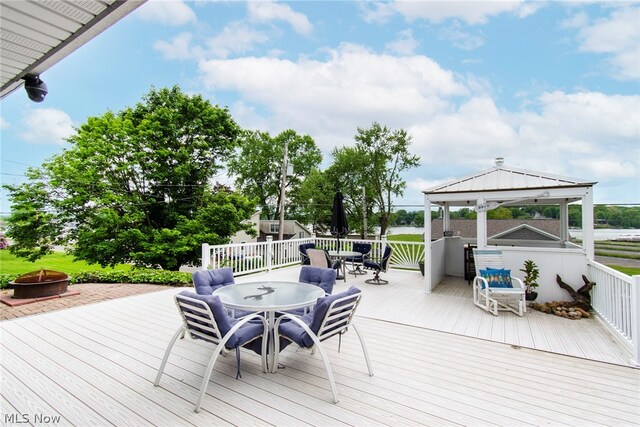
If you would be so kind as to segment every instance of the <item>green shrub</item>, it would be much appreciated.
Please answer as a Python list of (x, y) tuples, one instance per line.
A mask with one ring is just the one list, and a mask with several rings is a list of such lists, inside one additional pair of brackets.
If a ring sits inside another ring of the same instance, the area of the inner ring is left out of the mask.
[[(192, 284), (191, 273), (160, 270), (100, 271), (83, 271), (69, 275), (71, 284), (80, 283), (112, 283), (151, 284), (175, 286), (187, 286)], [(9, 282), (20, 276), (17, 274), (0, 274), (0, 289), (6, 289)]]
[(135, 283), (152, 284), (176, 286), (190, 285), (192, 282), (191, 273), (180, 272), (161, 270), (131, 270), (129, 271), (87, 271), (74, 274), (71, 279), (72, 283)]

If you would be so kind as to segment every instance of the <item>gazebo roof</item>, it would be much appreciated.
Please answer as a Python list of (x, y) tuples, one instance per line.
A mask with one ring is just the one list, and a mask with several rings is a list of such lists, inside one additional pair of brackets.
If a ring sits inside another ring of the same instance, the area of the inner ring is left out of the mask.
[(582, 187), (594, 186), (595, 182), (515, 168), (505, 167), (499, 158), (494, 167), (462, 178), (450, 181), (427, 189), (423, 193), (430, 194), (485, 192), (524, 190), (541, 190), (557, 188)]

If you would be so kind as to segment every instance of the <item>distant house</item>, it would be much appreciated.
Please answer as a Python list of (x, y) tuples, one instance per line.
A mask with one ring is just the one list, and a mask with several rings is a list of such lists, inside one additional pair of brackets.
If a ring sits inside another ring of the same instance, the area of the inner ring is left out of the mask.
[[(487, 235), (489, 239), (532, 240), (560, 241), (560, 221), (557, 219), (510, 219), (508, 220), (487, 220)], [(450, 229), (452, 232), (452, 236), (457, 236), (465, 238), (476, 238), (477, 229), (475, 220), (459, 219), (452, 219), (450, 222)], [(443, 236), (443, 219), (434, 219), (432, 222), (432, 234), (433, 238), (438, 238)]]
[(242, 231), (237, 233), (231, 237), (231, 243), (250, 243), (258, 241), (260, 221), (260, 212), (256, 211), (246, 223), (252, 224), (252, 227), (257, 237), (253, 237), (246, 232)]
[[(300, 238), (307, 238), (312, 236), (312, 234), (305, 226), (294, 220), (285, 220), (284, 222), (283, 239), (286, 240)], [(279, 236), (279, 220), (262, 220), (259, 227), (260, 233), (258, 241), (265, 241), (267, 236), (272, 236), (274, 240), (277, 240)]]

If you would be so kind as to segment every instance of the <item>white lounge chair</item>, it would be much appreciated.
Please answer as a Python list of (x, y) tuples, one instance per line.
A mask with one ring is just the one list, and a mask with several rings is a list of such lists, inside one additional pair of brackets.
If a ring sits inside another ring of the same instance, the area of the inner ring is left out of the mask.
[(489, 250), (473, 249), (475, 263), (476, 275), (473, 281), (473, 292), (474, 304), (483, 309), (497, 316), (499, 310), (507, 310), (512, 312), (522, 317), (526, 311), (525, 287), (521, 279), (510, 276), (504, 268), (503, 256), (501, 250)]

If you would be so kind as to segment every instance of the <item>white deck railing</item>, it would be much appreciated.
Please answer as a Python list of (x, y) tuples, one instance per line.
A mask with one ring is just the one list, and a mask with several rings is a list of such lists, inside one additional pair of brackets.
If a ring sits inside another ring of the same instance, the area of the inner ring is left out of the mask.
[(593, 308), (598, 314), (618, 335), (629, 347), (633, 354), (636, 365), (640, 366), (640, 276), (629, 276), (596, 262), (590, 261), (588, 265), (588, 278), (596, 284), (591, 291), (592, 303)]
[[(337, 246), (337, 238), (319, 237), (274, 241), (269, 236), (267, 242), (217, 245), (202, 244), (202, 269), (208, 269), (226, 267), (232, 267), (235, 275), (240, 275), (289, 266), (300, 262), (299, 245), (305, 243), (314, 243), (319, 247), (329, 250), (335, 250)], [(403, 242), (395, 241), (389, 242), (384, 235), (381, 240), (360, 240), (340, 239), (340, 250), (352, 250), (354, 242), (364, 242), (371, 243), (372, 247), (370, 258), (374, 260), (379, 260), (384, 251), (386, 245), (392, 246), (393, 251), (390, 263), (391, 268), (418, 269), (418, 262), (424, 260), (424, 242)]]

